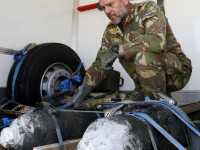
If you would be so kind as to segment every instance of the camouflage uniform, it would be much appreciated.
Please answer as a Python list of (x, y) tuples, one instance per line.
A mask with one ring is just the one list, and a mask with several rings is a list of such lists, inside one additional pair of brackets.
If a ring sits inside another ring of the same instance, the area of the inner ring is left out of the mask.
[(152, 1), (147, 1), (142, 3), (134, 4), (130, 4), (129, 13), (124, 26), (120, 24), (116, 25), (109, 23), (104, 33), (102, 40), (102, 44), (100, 49), (97, 54), (96, 60), (88, 70), (84, 79), (83, 85), (89, 85), (94, 87), (102, 81), (106, 76), (107, 72), (101, 68), (101, 59), (104, 55), (112, 46), (117, 44), (122, 45), (125, 55), (125, 56), (119, 58), (119, 61), (123, 67), (129, 75), (133, 80), (135, 85), (135, 90), (126, 97), (126, 99), (139, 100), (143, 100), (145, 95), (152, 99), (158, 99), (156, 92), (160, 91), (166, 94), (170, 94), (170, 92), (175, 91), (181, 90), (187, 83), (191, 75), (192, 70), (191, 61), (186, 56), (182, 50), (180, 45), (175, 38), (167, 19), (164, 14), (156, 3)]

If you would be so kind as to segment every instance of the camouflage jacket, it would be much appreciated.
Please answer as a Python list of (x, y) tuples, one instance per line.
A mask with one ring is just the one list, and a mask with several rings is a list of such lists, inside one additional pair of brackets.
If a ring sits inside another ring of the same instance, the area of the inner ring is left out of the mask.
[(128, 16), (126, 20), (125, 26), (119, 25), (114, 25), (109, 23), (103, 35), (101, 47), (97, 54), (96, 60), (92, 65), (92, 67), (96, 67), (100, 69), (101, 63), (101, 59), (104, 55), (108, 49), (109, 49), (114, 45), (118, 44), (123, 46), (123, 49), (125, 53), (125, 58), (127, 62), (131, 61), (132, 57), (133, 59), (137, 53), (141, 51), (145, 51), (157, 53), (168, 52), (175, 54), (183, 65), (185, 65), (192, 69), (191, 62), (186, 56), (182, 50), (180, 45), (177, 41), (172, 31), (167, 19), (164, 14), (156, 3), (152, 1), (148, 1), (140, 3), (134, 4), (130, 4), (129, 12)]

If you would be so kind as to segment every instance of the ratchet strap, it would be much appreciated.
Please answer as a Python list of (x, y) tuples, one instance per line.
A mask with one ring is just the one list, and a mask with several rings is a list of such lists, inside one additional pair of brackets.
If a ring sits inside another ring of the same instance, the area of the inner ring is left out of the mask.
[[(175, 146), (180, 150), (186, 150), (181, 144), (168, 133), (159, 125), (150, 117), (146, 114), (144, 113), (135, 113), (131, 114), (131, 113), (127, 115), (131, 115), (135, 117), (139, 117), (140, 119), (140, 117), (147, 121), (154, 127), (164, 136)], [(154, 144), (153, 143), (154, 147), (155, 141), (153, 138), (152, 144), (153, 142)], [(153, 148), (155, 149), (155, 147)], [(150, 134), (151, 136), (151, 133)]]
[[(198, 150), (200, 145), (200, 133), (195, 127), (191, 120), (189, 118), (181, 109), (174, 105), (170, 105), (159, 101), (153, 100), (149, 101), (146, 101), (146, 103), (156, 103), (163, 106), (167, 108), (185, 124), (189, 131), (191, 139), (191, 143), (194, 150)], [(118, 103), (127, 104), (135, 104), (138, 102), (135, 102), (127, 100), (128, 101), (123, 101)], [(142, 115), (142, 117), (147, 117), (144, 115)], [(147, 118), (149, 118), (148, 116)], [(151, 122), (153, 122), (152, 120)]]
[(104, 114), (106, 112), (102, 111), (89, 111), (79, 110), (65, 109), (57, 109), (59, 113), (60, 112), (68, 112), (81, 113), (100, 113)]
[[(9, 114), (14, 115), (18, 117), (26, 113), (29, 113), (34, 111), (35, 109), (34, 107), (30, 107), (30, 106), (23, 105), (15, 101), (12, 101), (11, 100), (7, 101), (4, 105), (3, 103), (0, 107), (0, 113)], [(11, 105), (15, 106), (12, 110), (4, 109), (2, 109), (10, 104), (13, 104)]]
[(63, 150), (63, 146), (64, 146), (62, 137), (59, 125), (57, 120), (55, 116), (56, 115), (51, 115), (53, 121), (55, 126), (58, 139), (60, 147), (60, 150)]
[(63, 150), (64, 146), (64, 145), (60, 129), (58, 122), (56, 118), (57, 113), (58, 115), (58, 110), (52, 105), (46, 102), (42, 102), (43, 106), (44, 106), (44, 110), (49, 114), (50, 114), (50, 115), (52, 119), (53, 120), (57, 135), (60, 147), (60, 150)]
[(200, 133), (195, 127), (192, 122), (188, 119), (187, 115), (183, 112), (180, 112), (183, 110), (178, 109), (178, 107), (171, 105), (173, 106), (166, 105), (168, 104), (161, 103), (161, 105), (165, 106), (167, 108), (177, 116), (186, 126), (189, 130), (190, 135), (193, 149), (196, 150), (198, 150), (200, 145)]
[(12, 101), (15, 101), (15, 84), (19, 70), (23, 62), (29, 51), (33, 49), (36, 45), (35, 43), (31, 44), (32, 43), (28, 44), (28, 45), (24, 47), (24, 49), (20, 51), (15, 53), (14, 58), (15, 61), (19, 61), (15, 69), (14, 76), (13, 74), (12, 87), (12, 93), (11, 97)]
[(76, 72), (73, 72), (71, 76), (67, 79), (61, 82), (60, 85), (60, 91), (71, 90), (73, 90), (73, 84), (81, 83), (82, 82), (82, 78), (80, 73), (81, 67), (82, 69), (83, 64), (81, 61), (78, 67), (75, 71)]
[(130, 113), (125, 114), (128, 115), (130, 115), (138, 119), (143, 122), (146, 126), (149, 133), (150, 139), (151, 139), (154, 150), (158, 150), (155, 140), (154, 136), (150, 127), (146, 120), (143, 118), (141, 116)]

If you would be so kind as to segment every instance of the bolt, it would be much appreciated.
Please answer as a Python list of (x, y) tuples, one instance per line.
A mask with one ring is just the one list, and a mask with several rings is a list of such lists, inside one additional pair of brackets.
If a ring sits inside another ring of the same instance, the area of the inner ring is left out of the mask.
[(109, 117), (110, 116), (110, 112), (106, 112), (105, 115), (105, 117)]
[(101, 105), (97, 105), (97, 109), (101, 109)]
[(48, 110), (48, 113), (51, 114), (53, 113), (52, 110)]
[(170, 99), (169, 104), (174, 105), (175, 104), (173, 100), (171, 100)]

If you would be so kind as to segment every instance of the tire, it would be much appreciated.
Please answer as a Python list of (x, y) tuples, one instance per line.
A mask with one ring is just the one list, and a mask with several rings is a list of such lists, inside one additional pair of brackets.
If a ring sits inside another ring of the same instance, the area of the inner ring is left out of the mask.
[[(77, 54), (73, 50), (67, 46), (62, 44), (56, 43), (46, 43), (44, 44), (38, 45), (32, 50), (29, 53), (24, 60), (19, 70), (15, 83), (15, 91), (14, 89), (15, 97), (15, 101), (25, 105), (34, 106), (35, 102), (41, 101), (55, 93), (59, 91), (59, 86), (60, 82), (68, 78), (77, 68), (81, 61)], [(11, 100), (12, 88), (12, 84), (14, 72), (18, 62), (14, 62), (14, 63), (9, 74), (7, 85), (7, 97)], [(82, 66), (81, 72), (82, 78), (85, 74), (85, 70)]]

